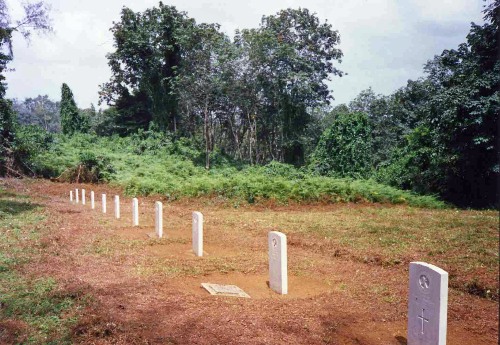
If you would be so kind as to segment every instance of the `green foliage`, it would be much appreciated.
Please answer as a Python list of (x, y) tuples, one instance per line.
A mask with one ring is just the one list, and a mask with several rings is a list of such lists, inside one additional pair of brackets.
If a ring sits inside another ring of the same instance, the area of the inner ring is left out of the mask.
[(71, 90), (67, 84), (63, 83), (61, 90), (60, 115), (61, 121), (61, 129), (64, 134), (72, 134), (76, 132), (84, 132), (88, 131), (89, 126), (89, 122), (87, 118), (83, 116), (78, 109), (74, 100), (73, 94)]
[(174, 140), (168, 135), (148, 131), (144, 131), (128, 137), (100, 137), (88, 134), (81, 134), (68, 137), (60, 134), (56, 137), (50, 149), (34, 158), (38, 168), (48, 171), (54, 170), (56, 177), (64, 170), (83, 164), (91, 167), (99, 164), (99, 157), (107, 157), (107, 164), (113, 168), (105, 175), (105, 179), (113, 185), (122, 187), (128, 195), (140, 195), (159, 194), (171, 199), (186, 197), (215, 197), (236, 202), (261, 202), (267, 200), (274, 200), (281, 203), (292, 201), (301, 202), (339, 202), (358, 201), (400, 203), (424, 207), (444, 207), (443, 203), (431, 197), (422, 197), (368, 180), (342, 179), (311, 175), (304, 169), (298, 169), (293, 166), (273, 161), (265, 166), (244, 166), (229, 163), (226, 159), (213, 159), (215, 166), (208, 172), (204, 167), (203, 148), (186, 139)]
[(390, 116), (401, 130), (395, 146), (394, 154), (382, 165), (376, 175), (380, 181), (421, 193), (434, 193), (459, 206), (490, 207), (498, 203), (498, 194), (497, 183), (500, 171), (498, 160), (498, 134), (497, 127), (500, 111), (500, 62), (497, 55), (499, 31), (499, 4), (497, 0), (486, 8), (485, 16), (486, 22), (483, 26), (473, 24), (466, 43), (460, 44), (457, 50), (447, 50), (427, 63), (425, 70), (427, 77), (417, 81), (409, 81), (407, 86), (397, 91), (391, 98), (389, 109)]
[(60, 132), (60, 127), (59, 102), (54, 102), (49, 99), (47, 95), (43, 96), (39, 95), (34, 98), (27, 98), (21, 102), (15, 99), (13, 101), (13, 107), (16, 113), (19, 124), (24, 125), (36, 125), (50, 132)]
[(311, 169), (321, 175), (325, 175), (337, 177), (344, 177), (365, 178), (369, 176), (371, 167), (371, 131), (366, 114), (359, 112), (353, 113), (341, 113), (337, 115), (332, 124), (323, 134), (316, 148), (311, 161)]
[(112, 74), (111, 80), (101, 86), (100, 99), (117, 108), (120, 123), (134, 130), (139, 128), (146, 129), (151, 121), (155, 122), (161, 130), (169, 129), (174, 130), (177, 113), (177, 98), (173, 88), (173, 83), (181, 58), (184, 40), (189, 37), (194, 24), (194, 20), (188, 19), (185, 13), (177, 11), (175, 7), (164, 5), (161, 1), (158, 6), (137, 13), (126, 7), (122, 9), (120, 21), (115, 22), (111, 30), (114, 36), (116, 51), (107, 55)]

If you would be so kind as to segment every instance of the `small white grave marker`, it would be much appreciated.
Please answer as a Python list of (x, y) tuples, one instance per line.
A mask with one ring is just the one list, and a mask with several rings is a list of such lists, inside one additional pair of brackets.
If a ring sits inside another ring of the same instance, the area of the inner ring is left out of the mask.
[(102, 213), (106, 213), (107, 212), (106, 201), (106, 194), (102, 194)]
[(408, 313), (408, 334), (407, 341), (408, 345), (446, 345), (447, 323), (448, 285), (448, 273), (440, 268), (433, 265), (422, 262), (411, 262), (409, 270), (409, 290)]
[(82, 196), (81, 194), (82, 200), (82, 205), (85, 205), (86, 203), (86, 198), (85, 189), (82, 189)]
[(193, 250), (196, 256), (201, 257), (203, 254), (203, 216), (201, 212), (196, 211), (192, 213), (192, 234)]
[(269, 287), (280, 294), (287, 294), (288, 292), (287, 260), (287, 244), (286, 235), (280, 232), (275, 231), (271, 231), (268, 235), (269, 261)]
[(75, 197), (76, 203), (79, 203), (79, 193), (78, 189), (75, 189)]
[(132, 214), (133, 226), (138, 226), (139, 224), (139, 215), (138, 204), (138, 200), (137, 198), (133, 198), (132, 201)]
[(95, 198), (94, 191), (91, 191), (90, 197), (91, 203), (91, 209), (95, 209)]
[(72, 204), (73, 200), (73, 191), (70, 191), (70, 201)]
[(155, 203), (155, 231), (158, 238), (162, 238), (163, 236), (163, 210), (162, 203), (158, 201), (156, 202)]
[(118, 195), (115, 195), (114, 200), (115, 214), (115, 218), (119, 219), (120, 217), (120, 200)]

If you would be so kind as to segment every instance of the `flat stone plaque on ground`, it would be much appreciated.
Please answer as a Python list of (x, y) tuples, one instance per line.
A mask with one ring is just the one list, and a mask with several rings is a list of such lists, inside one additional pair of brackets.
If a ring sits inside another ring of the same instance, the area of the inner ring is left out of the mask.
[(238, 287), (234, 285), (225, 285), (206, 283), (202, 283), (201, 286), (205, 289), (212, 295), (237, 297), (250, 298), (250, 296), (241, 289)]
[(409, 269), (409, 277), (408, 324), (407, 345), (446, 345), (447, 323), (448, 285), (448, 273), (440, 268), (433, 265), (422, 262), (411, 262)]

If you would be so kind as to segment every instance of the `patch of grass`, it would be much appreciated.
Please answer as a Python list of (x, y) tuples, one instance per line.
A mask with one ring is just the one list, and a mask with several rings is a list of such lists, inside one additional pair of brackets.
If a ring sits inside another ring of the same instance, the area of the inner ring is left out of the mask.
[(0, 185), (0, 320), (2, 331), (0, 335), (0, 342), (4, 341), (26, 344), (70, 344), (70, 329), (77, 319), (76, 310), (84, 303), (80, 299), (81, 295), (68, 294), (61, 290), (55, 280), (49, 277), (38, 277), (27, 276), (21, 273), (21, 268), (39, 255), (43, 248), (40, 240), (48, 229), (43, 226), (45, 219), (43, 208), (39, 205), (26, 201), (26, 197), (7, 190)]
[(236, 220), (230, 211), (223, 211), (222, 222), (235, 229), (245, 223), (253, 234), (265, 234), (268, 229), (283, 231), (295, 243), (301, 244), (312, 250), (318, 251), (333, 258), (340, 248), (342, 255), (370, 265), (393, 266), (407, 265), (410, 261), (424, 261), (440, 267), (450, 272), (450, 286), (461, 291), (497, 300), (499, 291), (498, 286), (499, 261), (498, 248), (499, 239), (498, 226), (498, 213), (493, 211), (453, 210), (455, 209), (435, 210), (415, 208), (404, 206), (378, 206), (358, 205), (354, 207), (335, 207), (328, 211), (313, 209), (307, 213), (302, 210), (296, 211), (239, 212)]

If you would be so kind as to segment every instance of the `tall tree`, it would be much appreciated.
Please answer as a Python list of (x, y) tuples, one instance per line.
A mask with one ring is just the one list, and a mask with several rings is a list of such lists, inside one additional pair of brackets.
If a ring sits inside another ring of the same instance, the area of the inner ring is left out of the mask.
[(262, 119), (272, 127), (262, 133), (273, 142), (270, 146), (273, 158), (296, 164), (302, 164), (304, 160), (304, 148), (303, 137), (305, 129), (310, 120), (309, 109), (328, 102), (331, 98), (326, 82), (333, 75), (343, 76), (343, 72), (334, 67), (333, 61), (341, 61), (342, 51), (336, 47), (340, 40), (340, 35), (327, 23), (321, 23), (315, 14), (305, 9), (286, 9), (273, 16), (263, 16), (259, 30), (243, 30), (241, 40), (248, 48), (249, 60), (258, 74), (257, 78), (260, 84), (267, 115)]
[[(114, 37), (115, 51), (107, 55), (109, 65), (112, 72), (111, 80), (100, 87), (100, 101), (116, 107), (119, 113), (124, 113), (139, 127), (147, 127), (152, 120), (160, 129), (177, 131), (178, 114), (177, 98), (173, 90), (173, 81), (176, 76), (182, 53), (182, 47), (180, 42), (189, 37), (194, 26), (194, 20), (188, 19), (185, 13), (177, 11), (175, 7), (164, 5), (161, 1), (158, 7), (154, 7), (143, 12), (134, 13), (130, 8), (123, 8), (121, 14), (121, 21), (115, 22), (111, 30)], [(135, 108), (134, 112), (129, 110)]]
[(61, 89), (60, 115), (61, 121), (61, 125), (62, 133), (67, 134), (73, 134), (76, 132), (85, 132), (88, 128), (88, 123), (79, 111), (77, 107), (71, 90), (67, 84), (63, 82)]
[(8, 8), (5, 0), (0, 0), (0, 175), (10, 174), (16, 172), (16, 163), (15, 154), (13, 147), (15, 137), (14, 128), (14, 115), (11, 102), (5, 99), (6, 87), (5, 78), (4, 74), (7, 68), (7, 64), (13, 59), (12, 40), (12, 35), (17, 32), (23, 35), (24, 38), (28, 39), (33, 31), (45, 33), (52, 30), (48, 13), (50, 9), (44, 1), (34, 2), (25, 2), (23, 5), (25, 16), (13, 23), (10, 17)]
[(34, 98), (27, 98), (22, 102), (15, 99), (13, 101), (13, 106), (14, 110), (17, 114), (17, 119), (20, 125), (36, 125), (50, 132), (60, 132), (60, 104), (49, 99), (47, 95), (43, 96), (39, 95)]
[(500, 61), (498, 53), (499, 42), (500, 0), (494, 0), (485, 8), (485, 23), (481, 26), (473, 23), (466, 42), (459, 45), (457, 49), (445, 50), (441, 54), (428, 62), (425, 67), (426, 77), (416, 81), (409, 81), (407, 86), (397, 91), (394, 95), (397, 106), (392, 109), (394, 116), (400, 119), (407, 131), (403, 145), (399, 147), (389, 166), (381, 170), (380, 175), (384, 181), (400, 187), (411, 189), (418, 192), (437, 193), (447, 200), (457, 205), (480, 207), (491, 206), (498, 203), (498, 189), (497, 182), (500, 171), (498, 160), (498, 128), (500, 109)]

